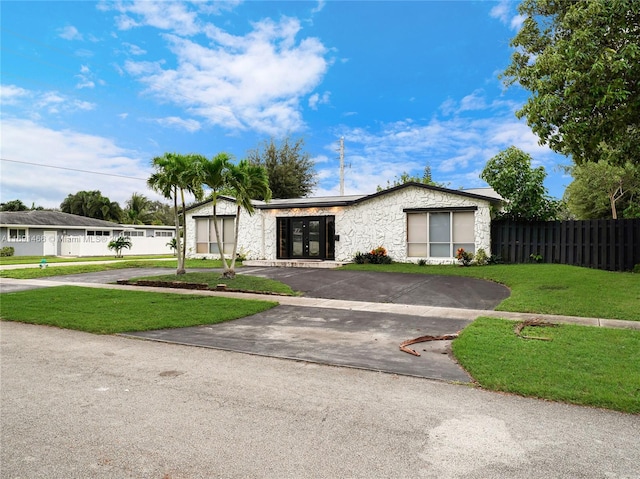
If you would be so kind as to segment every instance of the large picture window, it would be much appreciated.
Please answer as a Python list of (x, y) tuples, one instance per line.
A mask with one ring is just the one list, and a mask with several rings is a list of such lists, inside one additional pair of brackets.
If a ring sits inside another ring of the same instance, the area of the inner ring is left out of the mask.
[(27, 229), (19, 228), (9, 228), (9, 236), (8, 240), (12, 242), (23, 242), (27, 241)]
[[(220, 254), (217, 242), (214, 221), (214, 217), (207, 217), (205, 218), (196, 218), (196, 252), (199, 254)], [(221, 236), (224, 254), (232, 254), (235, 242), (235, 217), (229, 216), (217, 217), (218, 225), (218, 230)]]
[(428, 211), (407, 212), (407, 256), (415, 257), (453, 258), (460, 247), (469, 252), (475, 253), (475, 230), (474, 226), (475, 216), (475, 211), (448, 211), (434, 210)]

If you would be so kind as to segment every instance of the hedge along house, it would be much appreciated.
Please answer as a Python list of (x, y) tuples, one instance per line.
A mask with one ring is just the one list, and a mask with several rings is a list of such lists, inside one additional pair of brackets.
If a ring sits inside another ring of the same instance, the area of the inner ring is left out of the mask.
[(174, 236), (175, 226), (123, 225), (87, 217), (54, 211), (33, 210), (16, 212), (0, 212), (0, 247), (13, 247), (15, 256), (108, 256), (114, 253), (108, 249), (108, 242), (120, 236), (130, 237), (133, 247), (122, 251), (122, 255), (147, 255), (172, 254), (173, 250), (167, 244)]
[[(254, 201), (255, 212), (252, 217), (243, 211), (240, 217), (238, 238), (233, 237), (236, 208), (233, 198), (220, 197), (216, 209), (225, 256), (231, 254), (234, 243), (238, 241), (238, 251), (250, 260), (309, 260), (345, 262), (351, 261), (357, 252), (367, 252), (379, 246), (385, 247), (392, 258), (400, 262), (425, 260), (429, 263), (453, 263), (458, 247), (474, 253), (481, 248), (490, 255), (490, 205), (499, 205), (500, 200), (492, 189), (454, 190), (417, 183), (409, 183), (368, 195), (288, 199), (275, 199), (268, 203)], [(187, 257), (219, 257), (213, 221), (213, 204), (209, 201), (196, 204), (187, 210)]]

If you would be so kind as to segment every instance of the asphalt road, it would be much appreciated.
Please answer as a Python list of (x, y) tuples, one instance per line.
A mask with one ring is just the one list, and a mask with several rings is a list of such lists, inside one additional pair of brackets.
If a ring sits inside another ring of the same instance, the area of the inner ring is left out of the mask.
[(630, 415), (487, 392), (472, 387), (389, 374), (276, 359), (245, 354), (84, 333), (2, 321), (0, 325), (1, 478), (138, 478), (171, 479), (198, 478), (357, 478), (565, 478), (640, 478), (640, 416)]

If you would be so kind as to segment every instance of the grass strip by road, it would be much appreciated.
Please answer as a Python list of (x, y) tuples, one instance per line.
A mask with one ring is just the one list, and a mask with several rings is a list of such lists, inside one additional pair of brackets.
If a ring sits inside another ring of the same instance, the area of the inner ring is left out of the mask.
[[(4, 277), (16, 279), (31, 279), (64, 275), (78, 274), (132, 268), (171, 268), (175, 269), (177, 266), (177, 261), (131, 261), (127, 260), (107, 264), (85, 265), (60, 266), (50, 265), (45, 268), (25, 268), (0, 271), (0, 277)], [(193, 268), (221, 268), (222, 265), (220, 260), (201, 260), (186, 260), (185, 265), (186, 269)]]
[(276, 293), (286, 295), (295, 295), (294, 291), (287, 285), (278, 281), (272, 279), (255, 276), (236, 274), (234, 279), (221, 278), (220, 272), (213, 273), (205, 272), (194, 272), (181, 275), (169, 275), (149, 276), (138, 278), (134, 278), (130, 281), (142, 280), (146, 280), (166, 282), (177, 282), (205, 284), (211, 288), (215, 288), (218, 284), (225, 284), (229, 288), (244, 291), (257, 292)]
[(61, 263), (82, 262), (105, 261), (132, 261), (144, 259), (149, 259), (149, 260), (165, 258), (169, 259), (176, 258), (171, 255), (135, 255), (133, 256), (126, 256), (121, 258), (117, 258), (113, 256), (72, 257), (44, 256), (20, 256), (0, 257), (0, 265), (31, 264), (39, 264), (44, 257), (47, 263)]
[(640, 274), (613, 272), (559, 264), (519, 264), (461, 267), (456, 265), (435, 265), (421, 266), (409, 263), (394, 263), (389, 265), (367, 265), (349, 264), (342, 268), (349, 270), (391, 272), (472, 277), (496, 282), (505, 285), (511, 289), (511, 295), (497, 306), (496, 310), (507, 311), (552, 314), (640, 321)]
[(483, 388), (551, 400), (612, 409), (629, 413), (640, 413), (640, 331), (621, 330), (570, 325), (560, 325), (556, 327), (526, 327), (521, 334), (549, 338), (548, 341), (519, 338), (514, 332), (515, 322), (500, 319), (481, 317), (465, 328), (453, 343), (453, 352), (459, 362)]
[(255, 314), (276, 306), (277, 302), (267, 301), (243, 300), (219, 297), (86, 288), (71, 286), (57, 287), (11, 293), (3, 293), (0, 309), (0, 315), (3, 320), (22, 322), (83, 331), (99, 334), (105, 334), (173, 328), (219, 323)]

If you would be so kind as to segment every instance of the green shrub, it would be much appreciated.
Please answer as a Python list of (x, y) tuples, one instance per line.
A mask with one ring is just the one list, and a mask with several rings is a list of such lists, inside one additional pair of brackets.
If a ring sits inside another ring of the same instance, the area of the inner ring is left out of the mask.
[(488, 256), (483, 248), (479, 248), (475, 256), (475, 261), (477, 265), (482, 266), (488, 264), (489, 260)]
[(13, 256), (15, 251), (16, 250), (12, 247), (6, 246), (7, 247), (2, 247), (0, 250), (0, 257), (6, 257)]
[(471, 262), (472, 262), (474, 257), (473, 253), (467, 252), (462, 248), (459, 248), (456, 253), (456, 258), (460, 262), (462, 266), (470, 266)]
[(421, 259), (418, 261), (418, 265), (421, 266), (426, 266), (427, 263), (425, 259)]
[(384, 247), (380, 246), (367, 253), (356, 252), (353, 259), (354, 263), (359, 264), (392, 264), (392, 258), (387, 255), (387, 251)]

